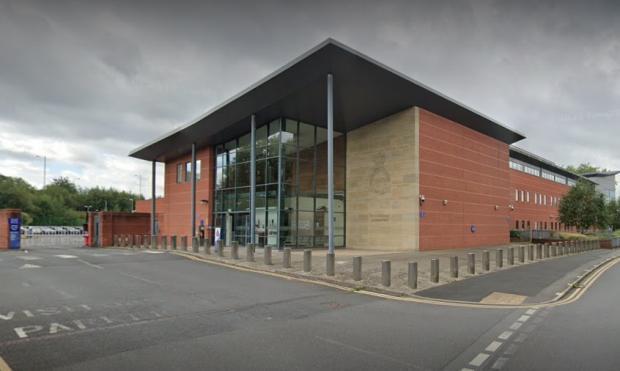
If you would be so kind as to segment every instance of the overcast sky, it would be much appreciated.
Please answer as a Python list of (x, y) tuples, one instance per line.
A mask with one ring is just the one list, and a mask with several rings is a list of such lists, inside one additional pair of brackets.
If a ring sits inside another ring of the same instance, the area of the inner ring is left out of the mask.
[(194, 1), (54, 1), (0, 0), (0, 174), (19, 176), (39, 187), (42, 181), (42, 155), (48, 158), (48, 179), (66, 175), (82, 186), (102, 185), (138, 192), (138, 174), (143, 178), (143, 192), (147, 194), (151, 164), (127, 157), (130, 150), (192, 120), (330, 36), (528, 136), (518, 145), (562, 165), (587, 162), (607, 168), (620, 169), (620, 1), (586, 1), (455, 1), (451, 2), (327, 1), (282, 2)]

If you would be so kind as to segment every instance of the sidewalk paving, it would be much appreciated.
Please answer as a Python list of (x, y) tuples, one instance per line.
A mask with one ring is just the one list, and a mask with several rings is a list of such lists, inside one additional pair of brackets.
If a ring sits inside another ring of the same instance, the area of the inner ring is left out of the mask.
[(419, 291), (416, 295), (432, 298), (476, 302), (481, 302), (493, 294), (505, 296), (517, 296), (523, 298), (524, 303), (539, 303), (555, 299), (558, 293), (567, 289), (568, 285), (586, 270), (608, 259), (620, 255), (617, 250), (606, 250), (598, 249), (579, 254), (567, 256), (557, 259), (546, 259), (537, 264), (527, 264), (513, 269), (501, 270), (492, 275), (482, 275), (468, 279)]
[[(264, 265), (263, 249), (258, 246), (255, 250), (255, 262), (246, 262), (246, 247), (239, 246), (239, 260), (231, 259), (231, 246), (224, 247), (224, 257), (218, 257), (214, 247), (210, 248), (211, 254), (206, 254), (202, 246), (197, 253), (192, 252), (192, 247), (188, 246), (187, 250), (177, 249), (178, 252), (230, 265), (248, 268), (255, 270), (280, 273), (293, 276), (329, 282), (356, 289), (365, 289), (397, 295), (412, 295), (422, 290), (469, 278), (483, 276), (499, 270), (507, 271), (520, 266), (536, 264), (546, 261), (562, 259), (580, 254), (574, 254), (529, 261), (527, 259), (527, 247), (525, 263), (518, 263), (518, 246), (527, 244), (516, 244), (478, 248), (429, 251), (396, 251), (388, 252), (380, 250), (337, 249), (335, 253), (335, 276), (326, 276), (326, 249), (312, 249), (312, 272), (303, 272), (303, 250), (291, 250), (291, 268), (283, 268), (283, 251), (272, 250), (272, 265)], [(418, 262), (418, 289), (410, 289), (407, 284), (409, 262)], [(382, 286), (381, 264), (383, 260), (391, 260), (391, 287)], [(353, 260), (355, 256), (362, 256), (362, 281), (353, 281)], [(430, 279), (430, 265), (433, 258), (439, 259), (439, 283), (432, 283)], [(451, 256), (458, 256), (459, 274), (457, 278), (451, 277), (449, 268)], [(476, 274), (467, 273), (467, 253), (474, 253), (476, 260)], [(486, 250), (490, 251), (490, 271), (482, 271), (482, 253)], [(496, 266), (495, 252), (498, 248), (503, 250), (503, 269)], [(507, 249), (514, 246), (514, 266), (508, 266)], [(518, 280), (513, 284), (517, 285)]]

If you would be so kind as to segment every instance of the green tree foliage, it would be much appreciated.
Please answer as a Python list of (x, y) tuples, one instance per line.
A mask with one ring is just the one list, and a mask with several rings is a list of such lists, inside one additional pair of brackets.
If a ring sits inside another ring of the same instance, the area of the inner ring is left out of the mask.
[(589, 163), (582, 163), (577, 166), (570, 165), (566, 167), (566, 170), (576, 174), (583, 174), (597, 172), (603, 172), (608, 170), (606, 169), (602, 169)]
[(596, 191), (593, 184), (583, 181), (579, 181), (562, 199), (559, 207), (560, 221), (564, 224), (576, 227), (583, 232), (591, 227), (607, 228), (609, 221), (608, 209), (603, 195)]
[(607, 212), (609, 220), (609, 223), (613, 230), (620, 230), (620, 199), (618, 200), (612, 200), (608, 203), (607, 208)]
[(132, 210), (132, 200), (142, 199), (144, 197), (128, 192), (121, 191), (111, 188), (79, 188), (67, 178), (56, 178), (42, 190), (37, 190), (22, 179), (0, 175), (0, 208), (18, 208), (22, 210), (23, 224), (28, 225), (81, 225), (85, 219), (86, 205), (90, 206), (91, 211), (99, 210), (118, 211), (123, 211), (127, 212)]

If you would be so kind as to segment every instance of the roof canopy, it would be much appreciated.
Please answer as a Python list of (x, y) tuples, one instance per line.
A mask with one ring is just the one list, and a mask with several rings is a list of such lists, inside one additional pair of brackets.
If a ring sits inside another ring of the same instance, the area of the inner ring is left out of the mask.
[(412, 106), (418, 106), (509, 144), (522, 140), (524, 136), (402, 74), (391, 69), (332, 39), (328, 39), (252, 86), (188, 124), (131, 152), (129, 156), (151, 161), (165, 161), (187, 153), (194, 142), (199, 147), (218, 144), (250, 131), (250, 115), (255, 113), (258, 125), (279, 117), (290, 117), (320, 126), (326, 126), (326, 75), (331, 72), (334, 77), (334, 131), (347, 132)]
[(567, 177), (574, 180), (578, 180), (581, 179), (591, 183), (596, 183), (581, 175), (571, 172), (558, 165), (551, 161), (534, 154), (521, 148), (514, 146), (510, 146), (509, 151), (509, 156), (512, 158), (523, 161), (525, 162), (556, 173)]

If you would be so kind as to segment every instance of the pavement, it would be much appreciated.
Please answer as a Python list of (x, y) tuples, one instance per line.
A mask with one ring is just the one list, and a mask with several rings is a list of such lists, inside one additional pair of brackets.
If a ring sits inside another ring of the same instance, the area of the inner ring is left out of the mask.
[(561, 257), (541, 261), (536, 264), (527, 264), (513, 268), (471, 278), (419, 291), (415, 294), (423, 297), (474, 302), (481, 302), (494, 293), (510, 294), (522, 297), (525, 303), (538, 303), (553, 300), (562, 292), (586, 270), (606, 260), (620, 255), (616, 250), (599, 250), (586, 251), (580, 254)]
[(277, 277), (262, 275), (190, 260), (165, 251), (39, 247), (24, 251), (0, 252), (0, 371), (3, 363), (14, 370), (58, 369), (63, 370), (157, 369), (270, 370), (368, 370), (372, 369), (433, 370), (499, 369), (518, 370), (614, 370), (620, 360), (615, 344), (620, 328), (617, 311), (611, 310), (620, 303), (620, 265), (613, 265), (577, 302), (560, 306), (496, 309), (446, 306), (390, 300)]
[[(517, 255), (519, 244), (479, 248), (430, 251), (389, 252), (378, 250), (367, 250), (347, 249), (337, 250), (335, 254), (335, 276), (326, 276), (326, 250), (316, 248), (312, 253), (312, 268), (310, 272), (303, 272), (303, 250), (291, 250), (291, 268), (283, 268), (283, 252), (278, 250), (272, 251), (272, 265), (265, 265), (262, 248), (256, 248), (254, 262), (246, 261), (246, 247), (239, 246), (239, 259), (231, 259), (231, 247), (225, 247), (223, 258), (214, 252), (214, 247), (210, 247), (210, 254), (205, 254), (205, 249), (201, 246), (198, 253), (179, 248), (176, 253), (237, 267), (330, 283), (357, 290), (368, 290), (398, 296), (422, 296), (452, 300), (461, 300), (479, 302), (496, 291), (487, 292), (497, 285), (498, 293), (507, 294), (514, 292), (516, 287), (509, 287), (512, 282), (523, 282), (522, 292), (490, 299), (489, 304), (520, 304), (524, 302), (538, 302), (552, 299), (558, 291), (563, 290), (575, 277), (579, 272), (571, 273), (582, 264), (597, 263), (608, 257), (618, 254), (619, 250), (589, 250), (574, 254), (531, 260), (525, 259), (523, 263), (519, 262)], [(413, 261), (418, 263), (417, 289), (413, 289), (408, 286), (408, 263)], [(391, 283), (389, 287), (383, 286), (381, 264), (385, 260), (391, 261)], [(353, 259), (356, 255), (362, 257), (362, 281), (353, 280)], [(430, 267), (432, 259), (439, 259), (439, 282), (435, 283), (430, 281)], [(450, 275), (450, 257), (458, 257), (459, 274), (457, 278)], [(474, 253), (477, 270), (472, 274), (468, 273), (467, 264), (468, 253)], [(490, 269), (486, 271), (482, 269), (482, 251), (490, 251)], [(503, 249), (503, 266), (498, 267), (495, 253)], [(509, 266), (507, 250), (514, 247), (514, 264)], [(543, 270), (534, 266), (541, 263), (546, 263)], [(542, 292), (550, 283), (555, 283), (554, 287)], [(512, 272), (496, 276), (500, 272)], [(541, 277), (535, 272), (543, 272)]]

